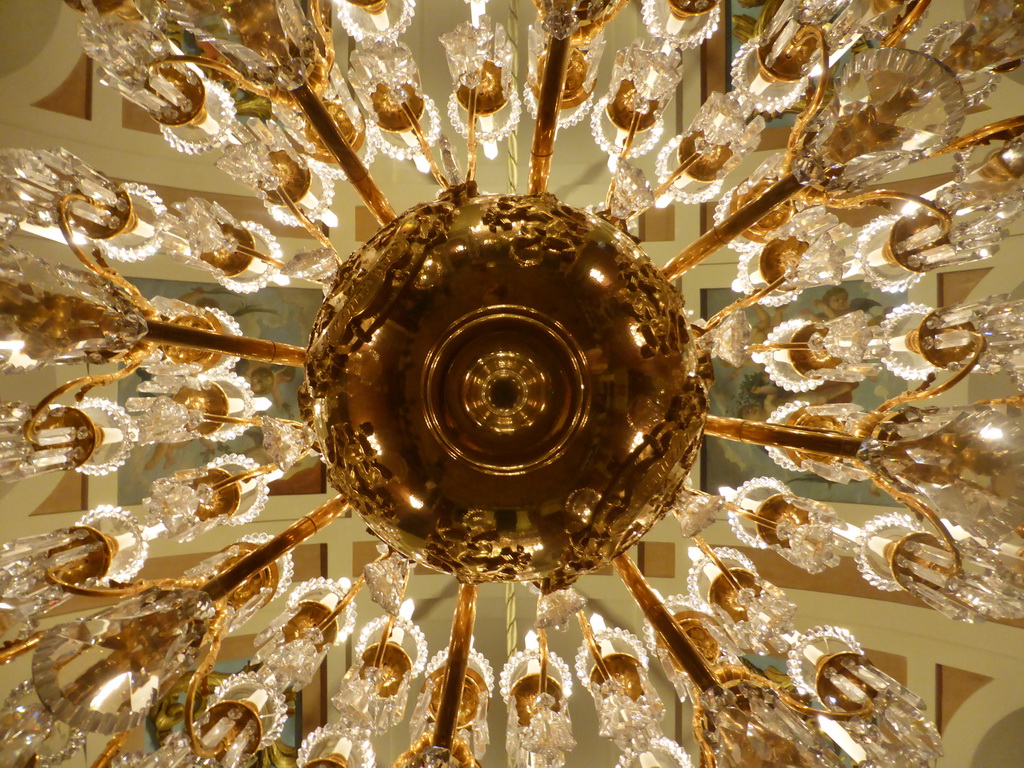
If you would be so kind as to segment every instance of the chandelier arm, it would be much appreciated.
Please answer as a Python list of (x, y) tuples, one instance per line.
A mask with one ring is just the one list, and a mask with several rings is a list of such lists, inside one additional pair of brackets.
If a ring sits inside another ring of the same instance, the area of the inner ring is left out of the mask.
[(547, 685), (549, 665), (549, 649), (546, 629), (537, 629), (538, 645), (538, 654), (540, 659), (540, 663), (538, 687), (538, 694), (541, 695), (547, 693)]
[(324, 144), (340, 165), (348, 180), (381, 225), (385, 225), (396, 218), (396, 213), (370, 174), (367, 168), (344, 138), (339, 128), (319, 97), (306, 83), (289, 92)]
[(435, 720), (432, 742), (433, 746), (448, 750), (452, 749), (471, 648), (476, 611), (477, 585), (464, 583), (459, 585), (457, 603), (451, 631), (446, 669), (440, 689), (440, 699)]
[(844, 198), (831, 198), (825, 195), (823, 201), (827, 206), (840, 209), (862, 207), (873, 203), (885, 201), (900, 201), (915, 204), (927, 210), (938, 218), (943, 227), (943, 235), (948, 235), (952, 227), (952, 216), (933, 201), (915, 194), (889, 189), (878, 189), (869, 191), (855, 196)]
[[(336, 259), (338, 254), (333, 244), (323, 231), (306, 215), (292, 198), (282, 190), (278, 189), (273, 195), (277, 197), (281, 204), (289, 210), (307, 231), (315, 239), (323, 246), (329, 249), (335, 253)], [(278, 266), (283, 266), (279, 261)]]
[[(629, 155), (632, 149), (641, 117), (640, 112), (634, 112), (630, 124), (627, 134), (624, 140), (619, 159), (624, 161)], [(614, 194), (617, 187), (617, 173), (613, 173), (610, 180), (605, 202), (605, 209), (610, 211)]]
[(751, 294), (738, 299), (714, 315), (699, 332), (701, 336), (710, 332), (716, 328), (726, 319), (735, 312), (749, 308), (777, 289), (785, 282), (789, 275), (785, 274)]
[[(653, 196), (656, 201), (669, 191), (674, 183), (682, 176), (689, 167), (703, 157), (700, 153), (696, 152), (677, 166), (664, 182), (654, 191)], [(645, 208), (633, 214), (630, 218), (634, 218), (642, 214), (648, 208)]]
[(898, 22), (888, 34), (880, 43), (881, 47), (893, 47), (898, 45), (913, 29), (920, 20), (931, 3), (931, 0), (917, 0), (902, 19)]
[(931, 398), (946, 392), (968, 376), (974, 369), (987, 348), (987, 343), (981, 334), (973, 333), (974, 349), (971, 356), (955, 374), (937, 386), (929, 386), (933, 378), (926, 380), (923, 386), (913, 390), (906, 391), (887, 400), (872, 412), (873, 418), (860, 426), (858, 432), (863, 435), (872, 434), (880, 423), (899, 406), (920, 400)]
[(777, 684), (745, 667), (734, 665), (724, 665), (719, 668), (719, 674), (727, 680), (722, 684), (724, 688), (731, 688), (743, 683), (774, 691), (786, 706), (802, 715), (810, 717), (824, 716), (834, 720), (849, 720), (869, 717), (874, 711), (874, 706), (869, 698), (856, 710), (841, 710), (821, 709), (807, 705)]
[(132, 299), (138, 304), (143, 313), (152, 312), (153, 308), (149, 301), (142, 296), (138, 289), (107, 264), (98, 250), (94, 251), (91, 259), (75, 240), (70, 221), (70, 205), (77, 201), (91, 203), (90, 199), (84, 195), (77, 193), (69, 193), (61, 197), (57, 204), (58, 214), (58, 225), (67, 245), (78, 259), (91, 271), (103, 278), (110, 281), (127, 292)]
[(246, 78), (243, 74), (223, 61), (214, 60), (205, 57), (179, 54), (180, 55), (171, 55), (153, 60), (148, 66), (149, 72), (154, 73), (164, 64), (173, 63), (190, 64), (221, 75), (243, 89), (250, 92), (277, 102), (283, 102), (288, 101), (280, 92), (263, 86)]
[(42, 639), (44, 635), (44, 631), (40, 630), (22, 639), (9, 642), (0, 647), (0, 666), (8, 663), (34, 649)]
[[(217, 482), (207, 486), (211, 492), (215, 493), (233, 484), (245, 482), (270, 473), (277, 469), (276, 465), (272, 463), (259, 466), (249, 470), (229, 476)], [(309, 451), (306, 451), (299, 460), (307, 455)], [(205, 420), (209, 421), (211, 419), (207, 418)]]
[(153, 581), (145, 580), (132, 584), (108, 587), (85, 587), (65, 580), (60, 572), (62, 568), (54, 567), (45, 570), (45, 579), (50, 583), (61, 588), (65, 592), (78, 596), (102, 598), (107, 597), (131, 597), (143, 592), (157, 583)]
[(323, 618), (319, 625), (319, 630), (324, 631), (341, 616), (365, 585), (365, 577), (360, 575), (332, 611)]
[(775, 208), (800, 194), (806, 189), (792, 173), (786, 175), (770, 187), (759, 197), (755, 198), (698, 238), (663, 267), (662, 271), (666, 279), (673, 280), (695, 267), (741, 234)]
[(200, 685), (204, 684), (213, 670), (220, 652), (228, 613), (223, 606), (218, 606), (208, 632), (210, 643), (202, 659), (190, 678), (186, 691), (183, 722), (185, 732), (193, 752), (199, 757), (209, 759), (217, 759), (218, 753), (214, 750), (208, 749), (202, 742), (199, 734), (195, 728), (195, 705)]
[(691, 723), (691, 729), (700, 750), (700, 768), (717, 768), (717, 760), (712, 746), (707, 740), (708, 721), (706, 713), (701, 701), (701, 691), (695, 686), (690, 686), (690, 698), (693, 708)]
[(478, 144), (477, 131), (478, 87), (474, 87), (470, 92), (469, 97), (467, 121), (467, 164), (466, 181), (468, 185), (475, 180), (477, 165)]
[(713, 547), (709, 545), (703, 537), (695, 534), (692, 538), (699, 548), (711, 561), (718, 569), (726, 580), (738, 591), (744, 588), (738, 581), (730, 568), (722, 561)]
[(547, 47), (544, 70), (539, 89), (537, 115), (531, 150), (531, 157), (528, 186), (528, 193), (532, 195), (546, 193), (555, 141), (561, 98), (568, 67), (572, 39), (551, 37)]
[(720, 683), (713, 668), (702, 655), (676, 623), (674, 618), (654, 591), (631, 559), (624, 553), (614, 558), (613, 562), (623, 583), (645, 615), (655, 631), (665, 643), (670, 654), (701, 691), (720, 687)]
[(419, 120), (409, 105), (408, 100), (402, 103), (402, 108), (410, 122), (412, 130), (416, 137), (420, 147), (420, 151), (426, 160), (430, 168), (431, 173), (438, 185), (445, 189), (451, 189), (451, 183), (444, 175), (438, 166), (429, 143), (426, 138)]
[(980, 145), (984, 145), (996, 140), (1007, 141), (1024, 134), (1024, 114), (984, 126), (953, 140), (934, 155), (939, 155), (971, 148)]
[(91, 764), (91, 768), (110, 768), (116, 758), (119, 754), (127, 738), (129, 731), (124, 731), (113, 736), (108, 743), (102, 752), (98, 755), (96, 760)]
[(297, 520), (275, 537), (248, 554), (244, 556), (220, 573), (212, 577), (200, 587), (215, 601), (223, 600), (235, 589), (253, 575), (264, 569), (334, 521), (349, 511), (350, 507), (347, 501), (339, 496), (326, 502), (309, 514)]
[(86, 376), (75, 379), (60, 386), (48, 394), (38, 403), (25, 423), (23, 433), (30, 442), (34, 442), (36, 436), (38, 423), (44, 415), (47, 407), (64, 394), (74, 389), (79, 389), (75, 396), (76, 400), (81, 401), (90, 390), (96, 387), (109, 385), (127, 377), (136, 370), (150, 353), (148, 346), (143, 344), (135, 347), (124, 359), (127, 363), (124, 367), (112, 373), (98, 376)]
[(805, 133), (808, 125), (820, 110), (825, 96), (832, 79), (829, 63), (829, 46), (823, 30), (818, 25), (810, 25), (803, 27), (803, 33), (814, 37), (821, 57), (821, 67), (822, 71), (811, 99), (798, 116), (788, 138), (787, 145), (787, 166), (791, 163), (801, 139)]
[(196, 328), (191, 328), (164, 321), (147, 320), (148, 330), (144, 340), (159, 345), (175, 346), (223, 353), (251, 360), (300, 367), (305, 364), (306, 350), (301, 347), (256, 338), (223, 334)]
[(335, 48), (331, 31), (325, 20), (330, 16), (330, 10), (326, 11), (321, 0), (308, 0), (307, 11), (318, 39), (322, 44), (326, 69), (330, 70), (336, 60)]
[[(592, 658), (604, 681), (612, 680), (612, 676), (608, 670), (593, 632), (592, 626), (582, 610), (576, 613), (585, 643)], [(547, 649), (545, 644), (545, 655)]]
[(765, 446), (794, 449), (801, 452), (841, 458), (856, 458), (862, 443), (861, 437), (828, 430), (793, 426), (709, 415), (705, 427), (705, 434), (731, 440)]

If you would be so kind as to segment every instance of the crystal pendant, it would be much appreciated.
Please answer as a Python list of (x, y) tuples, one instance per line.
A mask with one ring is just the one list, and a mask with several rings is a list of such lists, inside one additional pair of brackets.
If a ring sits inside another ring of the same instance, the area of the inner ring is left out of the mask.
[(30, 371), (45, 365), (59, 364), (104, 363), (134, 347), (147, 331), (146, 322), (132, 298), (119, 288), (95, 274), (44, 262), (28, 253), (9, 246), (0, 246), (0, 373), (6, 374)]
[(961, 407), (906, 407), (886, 420), (876, 432), (876, 437), (865, 442), (860, 457), (866, 464), (898, 487), (916, 495), (937, 513), (983, 541), (994, 545), (1004, 541), (1024, 523), (1024, 473), (1019, 472), (1024, 460), (1024, 409), (1012, 402), (995, 402)]
[(83, 620), (59, 625), (47, 631), (33, 655), (33, 678), (40, 698), (57, 719), (82, 730), (110, 734), (122, 732), (138, 725), (166, 691), (193, 663), (213, 613), (213, 606), (205, 593), (193, 590), (168, 590), (153, 588), (138, 596), (126, 599)]
[(927, 55), (909, 49), (881, 48), (866, 50), (856, 55), (846, 66), (836, 85), (836, 95), (830, 105), (812, 121), (806, 142), (793, 167), (795, 173), (809, 183), (825, 185), (829, 190), (856, 189), (873, 182), (942, 147), (954, 137), (965, 119), (967, 103), (959, 83), (948, 69)]
[(66, 760), (84, 746), (85, 735), (56, 721), (48, 711), (38, 700), (30, 683), (26, 682), (13, 689), (0, 710), (0, 742), (3, 746), (4, 765), (16, 768), (31, 768), (56, 765)]
[(541, 595), (537, 602), (537, 613), (535, 624), (536, 629), (561, 629), (574, 618), (577, 612), (583, 609), (586, 604), (587, 600), (572, 587), (568, 587), (546, 594)]
[(396, 617), (400, 612), (406, 585), (411, 570), (411, 562), (399, 553), (388, 549), (385, 545), (381, 544), (376, 548), (380, 554), (388, 556), (367, 564), (364, 568), (366, 583), (372, 600), (389, 614)]
[(643, 171), (629, 163), (620, 157), (617, 163), (613, 182), (614, 186), (611, 200), (610, 213), (613, 218), (627, 220), (641, 213), (654, 205), (655, 200), (649, 183)]
[(315, 441), (315, 435), (309, 427), (303, 424), (264, 416), (261, 420), (261, 427), (263, 434), (263, 446), (273, 461), (282, 472), (287, 472), (313, 448)]

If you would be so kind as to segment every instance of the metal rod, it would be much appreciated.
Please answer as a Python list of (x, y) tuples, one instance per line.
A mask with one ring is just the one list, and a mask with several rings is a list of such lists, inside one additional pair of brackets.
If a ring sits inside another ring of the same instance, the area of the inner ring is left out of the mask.
[(805, 188), (793, 174), (787, 174), (758, 197), (728, 217), (696, 240), (670, 261), (662, 270), (668, 280), (674, 280), (697, 265), (741, 234), (778, 206), (793, 198)]
[(528, 190), (529, 194), (541, 194), (547, 191), (561, 99), (571, 50), (570, 38), (561, 39), (552, 37), (548, 44), (544, 69), (541, 79), (538, 101), (538, 111), (531, 150), (531, 159)]
[(473, 584), (460, 584), (457, 604), (452, 626), (446, 670), (440, 692), (440, 701), (438, 706), (432, 742), (433, 746), (451, 750), (457, 725), (464, 682), (466, 676), (472, 641), (476, 609), (477, 586)]
[(655, 631), (664, 642), (670, 654), (696, 685), (702, 690), (716, 688), (719, 684), (712, 668), (680, 628), (672, 615), (655, 593), (634, 563), (625, 553), (616, 557), (613, 562), (624, 584), (634, 598)]
[(91, 768), (109, 768), (120, 752), (122, 747), (128, 736), (128, 731), (117, 734), (111, 738), (106, 747), (92, 764)]
[(705, 426), (705, 434), (758, 445), (792, 449), (803, 452), (843, 458), (855, 458), (860, 450), (862, 443), (861, 438), (838, 432), (739, 419), (726, 417), (708, 416)]
[(349, 508), (348, 502), (339, 496), (325, 503), (308, 515), (299, 519), (275, 537), (252, 552), (246, 555), (222, 572), (208, 580), (202, 588), (213, 600), (218, 600), (226, 596), (252, 576), (270, 565), (278, 559), (324, 528), (332, 521), (346, 513)]
[(0, 647), (0, 665), (5, 664), (19, 657), (25, 653), (32, 650), (38, 645), (42, 638), (44, 633), (42, 631), (38, 631), (24, 639), (7, 643), (2, 647)]
[(316, 93), (308, 85), (303, 84), (291, 92), (302, 111), (327, 148), (339, 163), (347, 178), (381, 225), (386, 224), (396, 218), (396, 213), (358, 156), (345, 140), (338, 126)]
[(611, 675), (606, 665), (600, 648), (593, 633), (592, 626), (582, 610), (577, 612), (577, 618), (580, 625), (584, 640), (590, 654), (601, 674), (603, 683), (612, 679)]
[(162, 345), (168, 345), (219, 352), (246, 359), (301, 367), (305, 364), (306, 350), (301, 347), (248, 337), (222, 334), (206, 330), (186, 327), (163, 321), (151, 320), (147, 322), (148, 329), (146, 340)]

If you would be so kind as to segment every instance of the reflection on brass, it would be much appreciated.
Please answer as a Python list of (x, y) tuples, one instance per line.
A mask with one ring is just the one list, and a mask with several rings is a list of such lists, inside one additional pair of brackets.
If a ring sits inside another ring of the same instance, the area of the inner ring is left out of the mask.
[(707, 416), (705, 434), (760, 445), (793, 449), (803, 452), (835, 457), (854, 458), (861, 448), (861, 439), (844, 433), (800, 427), (714, 416)]
[[(900, 266), (911, 272), (924, 272), (928, 269), (914, 263), (913, 257), (928, 250), (949, 244), (948, 227), (945, 221), (930, 210), (922, 209), (913, 214), (904, 216), (897, 220), (892, 227), (888, 238), (883, 248), (883, 255), (887, 261)], [(922, 232), (935, 228), (940, 231), (937, 236), (928, 241), (910, 248), (904, 246), (907, 241), (919, 237)]]
[(707, 0), (667, 0), (668, 7), (673, 16), (679, 19), (688, 19), (704, 15), (709, 13), (716, 9), (719, 0), (713, 0), (709, 3)]
[(475, 89), (477, 101), (475, 113), (479, 116), (493, 115), (508, 103), (508, 95), (504, 93), (501, 82), (502, 69), (492, 61), (486, 60), (482, 67), (480, 84), (473, 90), (463, 85), (457, 89), (456, 96), (463, 109), (469, 110), (471, 93)]
[[(716, 662), (720, 654), (720, 645), (704, 624), (705, 619), (700, 613), (693, 611), (680, 611), (672, 616), (682, 632), (701, 655), (710, 664)], [(668, 650), (662, 638), (656, 637), (658, 647)], [(678, 667), (676, 660), (672, 658), (673, 665)]]
[[(237, 609), (241, 608), (264, 589), (269, 588), (269, 596), (276, 591), (280, 577), (280, 564), (275, 560), (264, 567), (254, 572), (233, 590), (228, 598), (228, 604)], [(224, 561), (220, 566), (223, 571), (240, 562), (247, 556), (259, 550), (259, 545), (249, 542), (239, 542), (227, 548), (234, 550), (233, 554)]]
[[(747, 228), (742, 234), (751, 241), (763, 243), (767, 241), (775, 230), (789, 222), (796, 213), (795, 201), (791, 197), (781, 202)], [(775, 184), (769, 179), (765, 179), (752, 186), (749, 190), (744, 193), (737, 192), (730, 200), (729, 213), (734, 214), (761, 200)]]
[(590, 681), (593, 686), (602, 685), (611, 680), (615, 680), (621, 691), (635, 701), (645, 694), (640, 675), (640, 665), (638, 660), (633, 656), (626, 653), (613, 653), (602, 656), (602, 665), (595, 665), (592, 669), (590, 675)]
[(199, 728), (203, 737), (223, 718), (228, 718), (234, 721), (232, 728), (211, 750), (222, 758), (247, 727), (254, 726), (242, 751), (247, 756), (255, 753), (262, 739), (263, 725), (258, 711), (252, 702), (246, 701), (225, 700), (212, 705), (207, 712), (204, 725)]
[[(182, 65), (176, 66), (164, 66), (159, 69), (159, 76), (163, 79), (169, 81), (174, 88), (179, 91), (188, 107), (182, 108), (168, 104), (169, 111), (160, 112), (158, 122), (162, 125), (173, 127), (189, 125), (199, 125), (207, 119), (206, 100), (206, 90), (201, 77)], [(148, 90), (156, 92), (151, 86), (147, 86)]]
[[(193, 347), (166, 345), (163, 349), (164, 356), (170, 362), (177, 365), (201, 365), (205, 371), (215, 366), (221, 361), (223, 356), (215, 350), (210, 350)], [(205, 312), (200, 315), (184, 314), (171, 318), (170, 322), (179, 327), (196, 329), (220, 335), (224, 330), (218, 319), (211, 313)]]
[(665, 265), (663, 272), (668, 280), (674, 280), (741, 235), (758, 242), (763, 242), (767, 233), (789, 220), (794, 212), (793, 199), (805, 189), (791, 173), (760, 191), (757, 187), (748, 194), (734, 196), (729, 216), (700, 237)]
[(731, 148), (727, 145), (710, 145), (710, 152), (697, 154), (696, 141), (705, 137), (701, 130), (685, 136), (680, 143), (677, 152), (679, 166), (686, 166), (681, 173), (701, 182), (713, 182), (721, 170), (733, 155)]
[[(198, 519), (205, 521), (218, 518), (227, 519), (238, 511), (241, 501), (241, 489), (238, 483), (230, 483), (216, 488), (207, 500), (199, 502), (195, 514)], [(205, 474), (192, 482), (192, 487), (203, 485), (210, 487), (217, 486), (230, 478), (231, 474), (226, 470), (220, 467), (211, 469)]]
[(664, 279), (635, 244), (612, 224), (546, 196), (481, 196), (457, 204), (446, 198), (414, 207), (357, 251), (339, 276), (314, 325), (304, 388), (331, 480), (381, 539), (416, 562), (454, 574), (463, 582), (547, 579), (545, 589), (567, 584), (628, 548), (667, 511), (695, 453), (707, 403), (680, 293)]
[(54, 548), (47, 553), (47, 558), (52, 558), (64, 551), (81, 546), (95, 546), (93, 550), (83, 557), (60, 567), (59, 572), (60, 581), (80, 586), (91, 579), (103, 578), (109, 570), (112, 561), (118, 550), (118, 544), (114, 539), (89, 526), (74, 526), (70, 530), (75, 533), (86, 533), (85, 540), (77, 540), (71, 544)]
[(404, 84), (405, 98), (404, 103), (393, 96), (390, 87), (384, 83), (380, 83), (371, 97), (378, 124), (385, 131), (396, 133), (403, 133), (413, 130), (414, 126), (422, 117), (425, 110), (425, 103), (412, 84)]
[[(277, 150), (269, 153), (269, 157), (279, 181), (278, 191), (294, 201), (300, 201), (309, 193), (312, 182), (312, 175), (309, 169), (301, 165), (287, 152), (283, 150)], [(248, 242), (239, 238), (239, 243), (244, 245)], [(233, 229), (230, 233), (234, 236), (238, 230)], [(252, 240), (251, 233), (248, 239)]]
[(785, 521), (806, 526), (809, 522), (809, 513), (791, 502), (786, 494), (775, 494), (764, 500), (756, 510), (754, 520), (759, 538), (770, 545), (782, 547), (789, 547), (788, 540), (784, 541), (778, 536), (777, 529), (778, 525)]
[[(922, 532), (914, 532), (905, 535), (898, 540), (887, 545), (885, 552), (893, 579), (905, 590), (910, 591), (909, 586), (921, 582), (922, 578), (911, 567), (911, 562), (921, 568), (933, 571), (938, 575), (943, 575), (944, 571), (933, 562), (908, 551), (907, 546), (912, 543), (932, 547), (941, 550), (949, 550), (939, 539), (930, 533)], [(904, 559), (907, 563), (900, 563)]]
[(839, 358), (823, 352), (818, 354), (810, 345), (812, 338), (828, 335), (828, 329), (815, 323), (811, 323), (795, 332), (792, 337), (792, 343), (801, 346), (789, 350), (788, 355), (791, 364), (796, 372), (803, 376), (808, 377), (816, 371), (824, 369), (835, 369), (844, 362)]
[(656, 636), (661, 639), (675, 663), (685, 672), (699, 689), (706, 690), (716, 687), (718, 682), (709, 663), (690, 639), (681, 629), (658, 595), (650, 586), (633, 561), (625, 554), (620, 554), (614, 559), (613, 563), (621, 579), (653, 628)]
[[(363, 146), (366, 136), (365, 126), (359, 129), (348, 115), (341, 101), (328, 101), (323, 104), (332, 118), (345, 142), (353, 151), (357, 151)], [(313, 157), (324, 162), (334, 163), (335, 159), (327, 145), (311, 124), (307, 122), (304, 126), (304, 136), (314, 147)]]
[(606, 106), (606, 112), (609, 119), (619, 130), (640, 132), (650, 129), (657, 120), (658, 112), (658, 101), (647, 101), (647, 109), (642, 113), (633, 107), (640, 98), (635, 85), (631, 80), (622, 80), (615, 96)]
[[(58, 445), (70, 448), (75, 457), (76, 466), (80, 466), (91, 458), (102, 442), (103, 435), (100, 429), (84, 411), (66, 405), (46, 411), (39, 420), (35, 422), (34, 434), (38, 435), (43, 430), (53, 429), (58, 430), (66, 429), (71, 431), (71, 437)], [(54, 448), (57, 444), (48, 444), (45, 449)]]
[(735, 621), (742, 621), (747, 619), (747, 608), (739, 601), (739, 590), (744, 589), (749, 589), (759, 594), (761, 589), (754, 574), (743, 568), (730, 568), (725, 572), (719, 573), (710, 583), (708, 601), (721, 608)]
[[(486, 689), (483, 679), (476, 670), (469, 668), (466, 673), (460, 698), (457, 723), (457, 729), (469, 728), (476, 718), (482, 698), (486, 697)], [(442, 666), (433, 672), (424, 683), (424, 688), (428, 683), (434, 685), (429, 705), (431, 715), (436, 718), (441, 696), (441, 686), (448, 666)]]
[[(510, 693), (516, 709), (519, 725), (523, 727), (529, 726), (536, 707), (535, 701), (541, 693), (541, 678), (536, 672), (522, 676), (512, 687)], [(552, 677), (547, 676), (543, 692), (554, 698), (553, 711), (561, 711), (563, 698), (561, 685)]]
[[(424, 734), (415, 740), (408, 750), (403, 753), (396, 759), (390, 768), (420, 768), (429, 764), (425, 759), (424, 754), (432, 745), (429, 734)], [(464, 740), (456, 739), (450, 747), (453, 765), (457, 763), (464, 768), (481, 768), (480, 764)]]
[(809, 244), (795, 237), (790, 237), (783, 239), (774, 239), (767, 243), (761, 250), (758, 261), (759, 272), (766, 283), (772, 283), (783, 277), (798, 264), (802, 256), (810, 248)]
[(342, 0), (350, 5), (361, 9), (373, 15), (377, 15), (385, 11), (387, 4), (386, 0)]
[(349, 768), (349, 764), (346, 758), (339, 754), (332, 754), (310, 760), (306, 763), (304, 768)]
[(868, 699), (874, 698), (875, 691), (868, 689), (864, 682), (846, 669), (845, 663), (852, 661), (862, 664), (870, 663), (863, 655), (852, 652), (841, 652), (823, 656), (816, 662), (815, 687), (819, 700), (829, 708), (849, 712), (860, 710), (864, 707), (863, 701), (854, 701), (830, 679), (835, 675), (843, 677), (851, 684), (863, 691)]
[(366, 678), (371, 668), (376, 669), (380, 671), (376, 689), (379, 696), (386, 699), (397, 694), (403, 681), (411, 670), (412, 664), (410, 657), (400, 645), (392, 642), (386, 642), (382, 648), (380, 643), (375, 643), (367, 647), (363, 652), (362, 659), (361, 676)]
[[(105, 15), (113, 13), (128, 19), (136, 19), (140, 17), (134, 5), (134, 0), (91, 0), (88, 7), (93, 8), (101, 15)], [(87, 8), (84, 0), (64, 0), (65, 4), (71, 8), (79, 12), (85, 13)]]
[[(135, 226), (137, 219), (131, 199), (121, 187), (117, 187), (115, 192), (116, 196), (116, 203), (108, 205), (84, 196), (76, 196), (68, 208), (68, 222), (73, 230), (95, 240), (105, 240), (132, 230)], [(98, 214), (105, 219), (110, 223), (101, 223), (77, 212), (81, 203)]]
[(191, 321), (183, 322), (181, 316), (170, 321), (147, 320), (147, 331), (146, 340), (162, 346), (165, 351), (174, 347), (181, 347), (220, 352), (247, 359), (293, 366), (302, 366), (305, 359), (305, 349), (286, 344), (217, 332), (194, 326)]
[(304, 636), (309, 629), (318, 628), (322, 631), (322, 642), (318, 644), (319, 648), (332, 645), (337, 638), (338, 626), (337, 621), (332, 621), (324, 627), (324, 621), (331, 615), (332, 610), (322, 603), (314, 600), (304, 600), (299, 603), (299, 609), (295, 614), (282, 628), (285, 643), (289, 643), (298, 638)]
[[(255, 238), (248, 230), (227, 224), (221, 224), (220, 228), (225, 236), (235, 241), (234, 246), (229, 245), (215, 251), (201, 253), (198, 258), (216, 269), (221, 271), (228, 277), (235, 277), (245, 272), (251, 265), (254, 260), (252, 253), (256, 247)], [(309, 171), (296, 165), (286, 165), (292, 170), (306, 171), (304, 180), (300, 174), (292, 176), (292, 182), (282, 182), (291, 187), (294, 193), (303, 192), (297, 197), (291, 197), (295, 200), (301, 199), (308, 191), (311, 178)], [(286, 152), (276, 152), (271, 155), (290, 160)], [(294, 185), (295, 180), (305, 184), (305, 191)], [(275, 167), (280, 168), (287, 167), (282, 160), (280, 164), (275, 160)]]
[(253, 576), (265, 569), (275, 571), (271, 575), (276, 584), (276, 571), (278, 559), (349, 511), (349, 503), (341, 497), (335, 497), (322, 504), (309, 514), (297, 520), (271, 540), (255, 548), (243, 557), (231, 564), (221, 566), (220, 572), (200, 587), (215, 601), (234, 596), (233, 592)]
[[(212, 381), (206, 381), (199, 384), (203, 388), (199, 389), (188, 386), (181, 387), (173, 397), (174, 401), (184, 406), (191, 411), (196, 411), (216, 417), (221, 416), (228, 416), (230, 407), (227, 395), (221, 386)], [(221, 424), (214, 421), (203, 421), (196, 429), (202, 435), (210, 435), (220, 429)]]
[[(913, 350), (922, 356), (930, 364), (939, 368), (943, 368), (962, 363), (971, 357), (975, 350), (976, 345), (973, 334), (977, 332), (973, 323), (967, 322), (952, 326), (942, 326), (935, 320), (940, 310), (934, 310), (921, 320), (921, 324), (908, 335), (908, 349), (913, 344)], [(952, 331), (965, 331), (973, 335), (966, 344), (955, 346), (941, 347), (936, 343), (938, 335)]]

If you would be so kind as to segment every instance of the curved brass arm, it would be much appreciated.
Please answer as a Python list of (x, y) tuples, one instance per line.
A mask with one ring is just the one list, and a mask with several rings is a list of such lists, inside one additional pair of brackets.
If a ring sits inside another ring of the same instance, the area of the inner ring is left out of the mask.
[(819, 26), (809, 25), (802, 28), (803, 34), (814, 37), (821, 56), (821, 73), (816, 87), (811, 99), (797, 118), (789, 135), (787, 143), (788, 162), (792, 161), (800, 141), (803, 137), (807, 126), (820, 110), (826, 93), (832, 79), (829, 63), (829, 46), (823, 30)]
[(987, 144), (993, 141), (1008, 141), (1024, 134), (1024, 114), (990, 124), (955, 139), (934, 154), (938, 155), (971, 148), (975, 146)]
[(881, 47), (892, 47), (898, 45), (913, 29), (919, 21), (931, 3), (931, 0), (917, 0), (909, 10), (905, 16), (901, 18), (885, 38), (881, 41)]
[(869, 698), (859, 709), (850, 711), (842, 710), (819, 709), (805, 704), (775, 683), (763, 677), (752, 672), (747, 668), (734, 665), (724, 665), (718, 668), (718, 674), (727, 681), (722, 683), (724, 688), (731, 688), (743, 683), (771, 690), (776, 693), (784, 704), (791, 709), (803, 715), (810, 717), (824, 716), (834, 720), (843, 720), (860, 719), (870, 716), (875, 709)]
[(269, 89), (262, 85), (250, 80), (237, 70), (225, 62), (200, 56), (182, 55), (170, 55), (159, 59), (155, 59), (149, 65), (150, 72), (155, 72), (162, 66), (169, 63), (176, 63), (191, 64), (218, 74), (231, 81), (236, 85), (255, 94), (280, 103), (290, 103), (290, 99), (282, 92), (275, 89)]
[(203, 758), (212, 759), (217, 757), (217, 752), (206, 748), (203, 744), (195, 728), (195, 705), (200, 685), (204, 683), (212, 672), (221, 648), (224, 630), (227, 618), (227, 613), (224, 609), (220, 609), (214, 618), (208, 632), (210, 643), (204, 656), (189, 680), (184, 707), (184, 728), (192, 750), (196, 755)]

